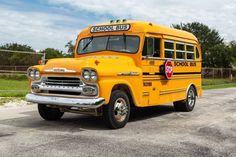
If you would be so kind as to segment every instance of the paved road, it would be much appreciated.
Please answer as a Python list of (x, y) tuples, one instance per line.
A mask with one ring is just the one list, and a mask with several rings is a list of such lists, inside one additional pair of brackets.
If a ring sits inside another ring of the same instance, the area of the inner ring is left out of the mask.
[(197, 105), (194, 111), (190, 113), (173, 112), (173, 107), (169, 105), (162, 106), (140, 110), (132, 111), (131, 120), (125, 128), (117, 130), (110, 130), (105, 127), (101, 118), (67, 113), (61, 121), (53, 122), (48, 122), (41, 119), (36, 110), (36, 106), (31, 106), (15, 108), (0, 109), (0, 157), (15, 156), (50, 156), (117, 156), (164, 156), (168, 157), (175, 156), (227, 156), (236, 157), (236, 88), (227, 88), (229, 89), (211, 90), (205, 91), (203, 97), (198, 100)]

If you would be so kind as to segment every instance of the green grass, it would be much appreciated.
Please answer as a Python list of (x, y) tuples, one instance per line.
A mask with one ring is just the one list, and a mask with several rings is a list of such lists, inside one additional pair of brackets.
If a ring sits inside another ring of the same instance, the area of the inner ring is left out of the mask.
[(0, 97), (24, 97), (28, 91), (28, 80), (26, 79), (14, 80), (13, 78), (9, 79), (6, 79), (0, 78)]
[(236, 87), (236, 83), (228, 83), (230, 84), (225, 84), (213, 85), (203, 86), (203, 88), (204, 90), (213, 89), (225, 88)]
[(236, 84), (236, 81), (232, 81), (229, 79), (202, 79), (202, 85), (204, 86), (213, 85), (226, 84), (235, 82)]
[(5, 79), (9, 80), (7, 79), (14, 80), (26, 80), (27, 78), (27, 76), (23, 74), (0, 74), (0, 79)]
[(202, 79), (202, 83), (203, 89), (214, 89), (223, 88), (236, 87), (236, 80), (233, 80), (233, 81), (229, 79)]

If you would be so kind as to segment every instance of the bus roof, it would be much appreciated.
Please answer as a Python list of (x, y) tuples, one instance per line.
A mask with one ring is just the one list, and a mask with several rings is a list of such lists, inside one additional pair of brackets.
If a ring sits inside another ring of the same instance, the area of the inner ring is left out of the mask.
[(198, 42), (197, 38), (191, 33), (186, 31), (176, 29), (161, 25), (148, 22), (140, 21), (128, 20), (124, 22), (114, 22), (99, 24), (92, 26), (89, 27), (83, 30), (81, 33), (84, 34), (92, 33), (90, 32), (92, 27), (97, 26), (106, 26), (117, 25), (130, 24), (131, 26), (130, 30), (128, 31), (137, 32), (141, 32), (145, 33), (154, 34), (164, 35), (168, 36), (181, 38), (196, 41), (194, 42)]

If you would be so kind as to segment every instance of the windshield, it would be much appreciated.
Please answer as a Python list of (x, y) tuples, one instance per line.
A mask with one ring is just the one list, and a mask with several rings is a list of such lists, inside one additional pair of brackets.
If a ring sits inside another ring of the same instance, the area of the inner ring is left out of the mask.
[(84, 54), (93, 52), (104, 51), (106, 50), (111, 51), (123, 52), (130, 53), (135, 53), (138, 51), (139, 45), (139, 37), (137, 36), (128, 36), (124, 34), (125, 35), (113, 36), (103, 36), (93, 37), (81, 39), (78, 48), (78, 54)]

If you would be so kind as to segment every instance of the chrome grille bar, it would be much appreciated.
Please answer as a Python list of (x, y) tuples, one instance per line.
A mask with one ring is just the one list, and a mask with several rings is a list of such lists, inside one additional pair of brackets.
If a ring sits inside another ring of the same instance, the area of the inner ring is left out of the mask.
[(42, 82), (49, 86), (51, 85), (54, 86), (54, 85), (61, 86), (73, 86), (78, 87), (82, 85), (83, 84), (79, 78), (71, 77), (49, 77), (47, 78)]

